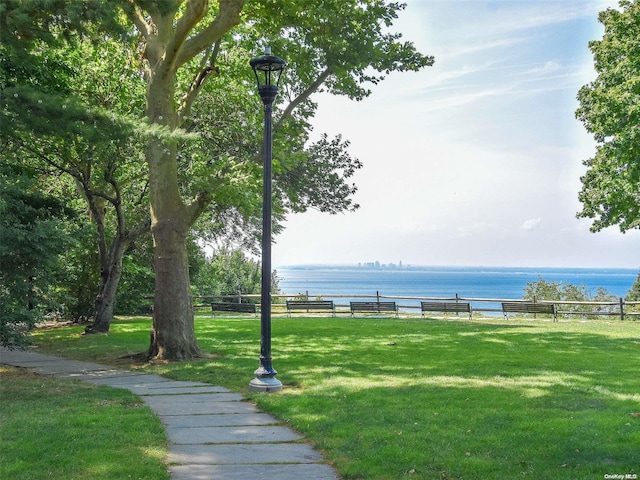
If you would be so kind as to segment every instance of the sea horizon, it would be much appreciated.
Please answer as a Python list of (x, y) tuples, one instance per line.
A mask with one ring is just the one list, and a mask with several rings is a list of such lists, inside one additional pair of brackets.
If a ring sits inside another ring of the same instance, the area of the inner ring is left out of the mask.
[[(445, 268), (449, 269), (470, 268), (509, 269), (516, 269), (520, 268), (529, 270), (534, 269), (548, 270), (553, 269), (590, 270), (613, 270), (634, 271), (640, 274), (640, 266), (636, 267), (604, 266), (559, 266), (501, 265), (468, 264), (464, 265), (430, 264), (392, 263), (381, 263), (379, 268), (384, 269), (396, 268), (401, 269), (408, 269), (413, 268), (418, 269)], [(291, 263), (275, 265), (273, 269), (285, 268), (371, 268), (366, 265), (376, 262), (358, 262), (354, 263)]]
[(364, 263), (358, 264), (300, 264), (275, 267), (279, 281), (280, 290), (286, 295), (295, 295), (303, 293), (319, 296), (370, 295), (380, 295), (388, 298), (399, 297), (450, 298), (458, 296), (465, 298), (492, 298), (515, 299), (522, 298), (527, 284), (542, 279), (548, 282), (558, 282), (562, 285), (584, 286), (587, 293), (592, 297), (600, 287), (616, 297), (625, 297), (638, 277), (639, 269), (615, 267), (579, 267), (465, 266), (388, 264)]

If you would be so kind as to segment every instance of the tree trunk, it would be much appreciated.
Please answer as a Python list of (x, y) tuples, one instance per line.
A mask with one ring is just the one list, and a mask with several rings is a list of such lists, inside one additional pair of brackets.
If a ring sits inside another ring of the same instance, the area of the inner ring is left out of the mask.
[(194, 328), (194, 317), (189, 277), (186, 243), (187, 225), (179, 225), (174, 218), (155, 222), (152, 228), (155, 256), (155, 286), (153, 320), (150, 345), (148, 353), (149, 359), (182, 360), (201, 357), (201, 353), (196, 340)]
[(116, 238), (109, 253), (109, 259), (105, 271), (102, 272), (102, 279), (100, 289), (95, 301), (94, 318), (94, 323), (85, 329), (85, 333), (108, 333), (113, 316), (116, 303), (117, 288), (122, 275), (122, 261), (128, 243)]
[(195, 337), (194, 316), (188, 267), (187, 244), (187, 234), (192, 221), (179, 194), (175, 142), (163, 142), (159, 140), (152, 140), (147, 147), (147, 157), (150, 173), (151, 228), (154, 244), (155, 285), (152, 330), (148, 355), (150, 359), (183, 360), (200, 357), (201, 353)]
[[(149, 183), (151, 228), (154, 244), (155, 282), (153, 323), (148, 357), (170, 360), (182, 360), (201, 356), (194, 332), (194, 318), (189, 277), (186, 241), (188, 231), (201, 210), (202, 202), (187, 207), (180, 196), (178, 177), (176, 139), (150, 139), (145, 152), (149, 169)], [(147, 82), (146, 115), (151, 124), (167, 127), (171, 132), (180, 127), (181, 119), (176, 109), (176, 71), (218, 40), (237, 22), (245, 0), (228, 0), (217, 2), (219, 10), (214, 19), (200, 29), (199, 24), (209, 9), (209, 3), (205, 0), (188, 1), (182, 16), (176, 19), (177, 5), (150, 9), (149, 24), (144, 15), (132, 15), (132, 19), (146, 39), (145, 52), (146, 64), (145, 77)], [(183, 105), (187, 110), (199, 92), (203, 82), (199, 82), (198, 87), (189, 91), (183, 99)]]

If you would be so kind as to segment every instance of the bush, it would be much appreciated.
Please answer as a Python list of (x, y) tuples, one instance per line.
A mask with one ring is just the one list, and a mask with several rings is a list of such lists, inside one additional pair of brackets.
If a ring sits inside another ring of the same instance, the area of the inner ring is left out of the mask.
[[(577, 286), (560, 282), (548, 282), (540, 276), (538, 282), (528, 282), (524, 290), (524, 299), (532, 300), (536, 300), (579, 302), (601, 302), (605, 303), (617, 301), (617, 297), (601, 287), (598, 287), (595, 294), (591, 295), (584, 285)], [(562, 309), (571, 312), (592, 312), (594, 307), (589, 305), (563, 305)], [(617, 311), (616, 307), (603, 305), (598, 308), (598, 312), (603, 313), (611, 313)]]
[[(261, 266), (259, 262), (246, 256), (243, 251), (223, 248), (216, 253), (212, 258), (199, 267), (197, 274), (192, 282), (194, 295), (218, 296), (244, 294), (259, 294), (261, 290)], [(279, 293), (278, 281), (275, 270), (272, 274), (272, 293)]]

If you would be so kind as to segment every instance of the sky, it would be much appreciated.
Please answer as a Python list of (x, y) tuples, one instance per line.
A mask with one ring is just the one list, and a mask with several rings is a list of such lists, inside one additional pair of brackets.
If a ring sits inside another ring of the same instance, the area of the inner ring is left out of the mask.
[(640, 267), (640, 231), (621, 233), (615, 226), (596, 234), (589, 231), (591, 220), (575, 218), (581, 207), (578, 197), (585, 168), (582, 162), (594, 155), (596, 142), (575, 117), (577, 90), (596, 77), (588, 41), (602, 39), (603, 27), (597, 21), (598, 11), (618, 6), (616, 0), (406, 0), (407, 8), (399, 15), (394, 28), (423, 53), (435, 56), (435, 64), (418, 72), (393, 73), (373, 89), (372, 95), (361, 102), (320, 94), (313, 98), (320, 104), (313, 124), (315, 134), (341, 135), (351, 142), (350, 153), (365, 164), (353, 179), (359, 188), (354, 200), (361, 206), (356, 212), (334, 215), (311, 211), (289, 217), (285, 231), (275, 239), (271, 258), (274, 267), (305, 264), (353, 264), (378, 261), (384, 264), (425, 265), (563, 267)]

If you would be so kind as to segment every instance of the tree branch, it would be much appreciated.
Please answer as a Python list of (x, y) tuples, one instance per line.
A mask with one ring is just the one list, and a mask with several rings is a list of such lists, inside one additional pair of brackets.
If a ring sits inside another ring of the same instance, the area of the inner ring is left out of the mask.
[(166, 59), (171, 66), (176, 69), (181, 65), (176, 63), (177, 59), (185, 41), (188, 36), (193, 29), (204, 16), (206, 12), (208, 4), (208, 0), (188, 0), (185, 12), (178, 20), (173, 34), (167, 46)]
[(273, 127), (278, 128), (286, 118), (290, 117), (297, 106), (306, 100), (314, 93), (315, 93), (331, 74), (331, 70), (328, 66), (318, 77), (315, 81), (311, 84), (299, 95), (295, 99), (291, 101)]
[(209, 64), (204, 65), (202, 70), (194, 79), (191, 83), (189, 89), (185, 94), (182, 99), (178, 113), (181, 119), (183, 119), (189, 115), (192, 106), (199, 93), (203, 87), (208, 78), (212, 76), (219, 76), (219, 70), (215, 64), (219, 52), (221, 40), (219, 39), (215, 44), (213, 51), (209, 57), (209, 61), (207, 62), (203, 61), (203, 64), (207, 63)]
[(145, 20), (143, 14), (133, 0), (129, 0), (132, 5), (132, 9), (125, 9), (126, 14), (140, 32), (143, 37), (148, 41), (149, 37), (152, 33), (152, 28), (150, 24)]
[(185, 41), (180, 50), (174, 63), (175, 69), (179, 67), (190, 60), (199, 53), (203, 51), (209, 46), (217, 41), (234, 26), (238, 24), (240, 20), (240, 13), (245, 4), (245, 0), (220, 0), (220, 6), (218, 14), (214, 20), (201, 32)]
[(145, 219), (131, 229), (126, 232), (125, 236), (127, 241), (130, 242), (142, 235), (150, 232), (151, 224), (151, 219), (149, 215)]
[(185, 207), (186, 214), (186, 218), (190, 226), (196, 221), (199, 216), (209, 204), (212, 200), (212, 195), (209, 193), (199, 192), (191, 203)]

